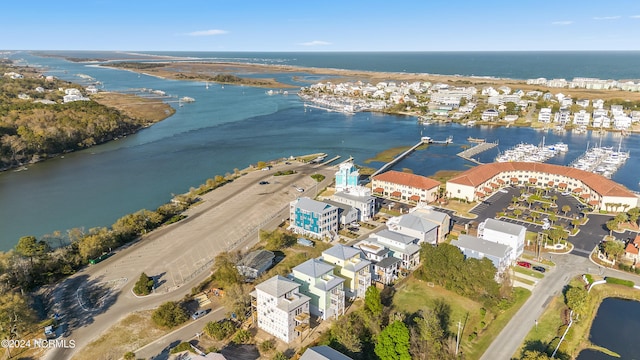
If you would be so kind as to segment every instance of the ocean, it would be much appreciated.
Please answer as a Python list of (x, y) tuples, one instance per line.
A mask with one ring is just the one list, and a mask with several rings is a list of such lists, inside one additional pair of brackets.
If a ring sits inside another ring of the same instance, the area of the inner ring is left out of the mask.
[[(142, 88), (164, 90), (173, 100), (186, 95), (197, 100), (178, 109), (175, 115), (138, 133), (119, 140), (29, 166), (27, 171), (0, 173), (0, 250), (7, 250), (15, 245), (19, 237), (27, 235), (43, 236), (57, 230), (109, 226), (121, 216), (142, 209), (153, 209), (170, 200), (172, 194), (185, 192), (210, 178), (244, 168), (259, 161), (304, 154), (321, 152), (344, 157), (353, 156), (357, 164), (378, 168), (383, 164), (365, 162), (383, 150), (416, 144), (423, 135), (439, 140), (453, 135), (455, 144), (447, 146), (433, 146), (413, 154), (397, 165), (396, 169), (411, 168), (415, 173), (429, 176), (440, 170), (464, 170), (474, 165), (456, 156), (469, 136), (501, 141), (496, 153), (521, 142), (531, 143), (565, 141), (571, 150), (553, 163), (567, 164), (583, 152), (587, 143), (621, 147), (631, 153), (631, 158), (612, 178), (634, 190), (639, 190), (637, 173), (634, 169), (640, 155), (640, 144), (637, 134), (622, 138), (615, 134), (553, 134), (522, 128), (465, 127), (457, 125), (421, 125), (412, 117), (366, 113), (350, 115), (305, 108), (296, 95), (265, 95), (265, 89), (215, 84), (206, 89), (204, 83), (161, 79), (131, 72), (97, 67), (92, 64), (69, 62), (57, 57), (42, 57), (23, 52), (13, 55), (26, 64), (43, 67), (48, 73), (70, 81), (84, 82), (84, 74), (104, 83), (104, 90), (132, 92)], [(499, 53), (342, 53), (157, 53), (149, 55), (167, 55), (194, 58), (382, 71), (398, 71), (525, 78), (530, 77), (571, 77), (576, 68), (593, 69), (589, 72), (574, 75), (604, 78), (640, 78), (633, 66), (621, 65), (630, 62), (640, 63), (640, 52), (607, 54), (612, 65), (604, 66), (582, 53), (538, 53), (538, 62), (523, 53), (504, 53), (502, 60)], [(553, 69), (545, 66), (545, 72), (533, 74), (530, 68), (514, 66), (515, 58), (545, 64), (564, 63), (561, 58), (584, 58), (582, 63)], [(107, 52), (68, 52), (67, 56), (106, 59), (126, 58), (139, 59), (149, 56)], [(323, 76), (300, 74), (274, 74), (279, 80), (298, 85), (301, 78), (308, 81), (321, 81)], [(488, 151), (481, 160), (490, 161), (495, 154)], [(474, 68), (467, 59), (481, 59)]]

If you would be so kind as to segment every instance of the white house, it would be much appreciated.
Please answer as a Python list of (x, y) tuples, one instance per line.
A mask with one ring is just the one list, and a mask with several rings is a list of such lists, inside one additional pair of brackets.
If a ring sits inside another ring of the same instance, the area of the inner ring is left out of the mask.
[(579, 126), (590, 126), (591, 114), (589, 113), (584, 109), (574, 114), (573, 124)]
[(482, 239), (493, 242), (509, 246), (513, 249), (510, 260), (513, 262), (523, 253), (524, 249), (526, 230), (527, 229), (523, 226), (489, 218), (478, 225), (478, 234)]
[(310, 259), (292, 269), (292, 274), (289, 275), (290, 279), (300, 284), (300, 292), (310, 297), (310, 313), (323, 319), (336, 318), (344, 314), (345, 306), (345, 298), (344, 285), (345, 279), (334, 274), (335, 266), (320, 259)]
[(486, 110), (482, 113), (481, 118), (482, 121), (492, 121), (496, 120), (499, 116), (499, 111), (495, 109), (490, 109)]
[(299, 290), (300, 284), (280, 276), (275, 276), (257, 285), (251, 295), (254, 300), (252, 305), (257, 315), (257, 324), (260, 329), (287, 343), (291, 342), (299, 336), (304, 331), (309, 328), (309, 308), (310, 298), (300, 293)]
[(501, 273), (509, 267), (512, 262), (513, 254), (513, 250), (510, 246), (464, 234), (459, 236), (458, 241), (452, 241), (451, 245), (458, 247), (467, 258), (481, 259), (486, 257), (491, 260), (497, 271), (497, 275)]
[(551, 122), (552, 110), (551, 108), (541, 108), (538, 117), (538, 121), (544, 123), (549, 123)]

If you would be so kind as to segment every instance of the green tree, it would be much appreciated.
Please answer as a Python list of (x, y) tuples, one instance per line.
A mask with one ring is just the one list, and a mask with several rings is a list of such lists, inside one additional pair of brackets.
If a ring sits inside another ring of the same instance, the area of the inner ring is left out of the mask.
[(546, 354), (546, 353), (536, 350), (528, 350), (526, 351), (525, 351), (520, 359), (521, 360), (550, 360), (553, 359)]
[(548, 218), (551, 223), (551, 225), (554, 225), (558, 218), (556, 214), (549, 214)]
[(252, 333), (245, 329), (240, 329), (235, 335), (233, 341), (237, 344), (244, 344), (249, 343), (249, 342), (252, 338)]
[(606, 226), (609, 231), (609, 236), (613, 236), (612, 235), (613, 230), (617, 230), (619, 224), (617, 220), (613, 219), (610, 220), (606, 222)]
[(188, 320), (189, 317), (185, 309), (178, 303), (173, 301), (168, 302), (164, 303), (153, 312), (152, 317), (153, 322), (160, 327), (171, 328), (183, 323)]
[(614, 240), (607, 240), (609, 241), (605, 241), (603, 245), (605, 253), (607, 254), (608, 258), (613, 259), (617, 259), (620, 255), (624, 253), (624, 243), (620, 241)]
[(136, 358), (136, 356), (134, 352), (128, 351), (123, 356), (124, 359), (127, 360), (135, 360)]
[(587, 290), (581, 286), (570, 286), (565, 293), (565, 304), (578, 315), (583, 314), (586, 306), (588, 294)]
[(381, 300), (380, 290), (374, 286), (369, 286), (365, 293), (365, 306), (368, 311), (375, 317), (379, 316), (382, 313), (383, 307)]
[(49, 247), (47, 243), (43, 241), (39, 241), (33, 236), (25, 236), (20, 238), (15, 248), (16, 252), (21, 255), (30, 259), (31, 265), (33, 265), (33, 257), (41, 255), (49, 251)]
[(517, 218), (519, 218), (522, 214), (523, 213), (521, 209), (515, 209), (514, 208), (513, 213), (516, 217)]
[(374, 351), (377, 356), (382, 360), (411, 360), (411, 356), (409, 351), (410, 345), (410, 339), (409, 330), (403, 322), (396, 320), (383, 329), (378, 336)]
[(152, 278), (148, 276), (144, 272), (140, 275), (139, 279), (134, 286), (133, 290), (136, 295), (142, 296), (149, 295), (151, 292), (153, 288), (154, 282), (153, 278)]
[(15, 339), (23, 337), (25, 334), (35, 326), (36, 315), (32, 308), (28, 305), (27, 300), (24, 296), (18, 293), (8, 292), (0, 295), (0, 337), (3, 339)]
[(333, 325), (331, 328), (331, 336), (347, 350), (353, 353), (359, 353), (362, 349), (362, 344), (361, 337), (364, 330), (363, 320), (357, 314), (352, 312), (340, 317)]
[(629, 210), (628, 213), (629, 220), (632, 224), (637, 225), (638, 218), (640, 218), (640, 208), (636, 207)]
[(217, 322), (209, 322), (204, 326), (204, 331), (207, 335), (213, 339), (218, 340), (222, 340), (231, 335), (235, 330), (235, 326), (232, 321), (227, 320)]
[(421, 316), (414, 317), (413, 320), (414, 325), (411, 329), (411, 354), (414, 359), (440, 359), (444, 358), (443, 352), (445, 349), (443, 345), (446, 338), (446, 331), (442, 327), (442, 323), (435, 311), (427, 310), (422, 312)]
[(563, 211), (565, 216), (566, 216), (569, 211), (571, 210), (571, 206), (567, 205), (563, 205), (561, 210)]
[(234, 284), (238, 284), (243, 281), (243, 277), (238, 271), (235, 264), (238, 262), (239, 255), (226, 252), (222, 252), (215, 257), (212, 272), (212, 279), (220, 283), (221, 287), (226, 287)]
[(284, 353), (280, 352), (276, 352), (273, 357), (273, 360), (287, 360), (289, 359)]

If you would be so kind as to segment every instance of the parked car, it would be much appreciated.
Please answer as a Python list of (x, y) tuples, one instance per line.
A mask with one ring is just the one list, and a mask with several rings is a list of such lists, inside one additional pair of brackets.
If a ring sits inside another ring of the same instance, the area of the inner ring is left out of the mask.
[(508, 193), (508, 191), (504, 189), (500, 189), (499, 192), (504, 193)]
[(199, 310), (195, 312), (191, 316), (193, 320), (196, 320), (202, 317), (208, 313), (208, 310)]
[(532, 269), (545, 274), (546, 270), (544, 267), (540, 266), (533, 266)]
[(529, 268), (531, 268), (532, 264), (528, 262), (524, 261), (518, 261), (517, 264), (518, 265), (522, 267)]
[(260, 181), (259, 184), (262, 185), (266, 185), (270, 183), (267, 181)]
[(571, 193), (567, 191), (563, 192), (562, 191), (561, 195), (566, 196), (570, 195)]

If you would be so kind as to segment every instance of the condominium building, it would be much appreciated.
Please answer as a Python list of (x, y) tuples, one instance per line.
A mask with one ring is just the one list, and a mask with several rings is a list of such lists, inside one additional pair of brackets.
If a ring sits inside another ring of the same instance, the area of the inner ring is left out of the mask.
[(291, 342), (299, 336), (303, 332), (309, 328), (309, 310), (310, 298), (299, 291), (300, 284), (280, 276), (275, 276), (257, 285), (251, 294), (252, 298), (252, 305), (254, 316), (257, 316), (257, 324), (260, 329), (287, 343)]
[(290, 224), (289, 229), (299, 234), (320, 239), (329, 238), (333, 238), (337, 235), (339, 223), (339, 209), (332, 205), (305, 197), (294, 200), (290, 204)]

